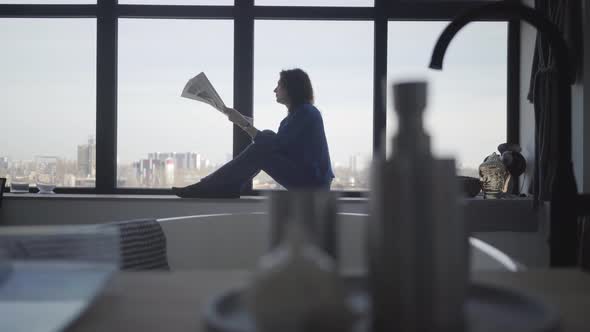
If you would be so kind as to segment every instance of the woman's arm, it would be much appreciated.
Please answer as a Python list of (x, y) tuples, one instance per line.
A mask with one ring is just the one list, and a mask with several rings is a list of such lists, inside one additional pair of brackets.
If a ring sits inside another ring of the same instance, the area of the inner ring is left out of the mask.
[(234, 109), (230, 108), (226, 108), (228, 117), (229, 120), (236, 125), (246, 132), (253, 140), (258, 133), (258, 130), (251, 124), (249, 120), (244, 117), (241, 113)]
[(253, 126), (248, 123), (248, 126), (244, 127), (240, 127), (253, 139), (255, 138), (259, 131)]

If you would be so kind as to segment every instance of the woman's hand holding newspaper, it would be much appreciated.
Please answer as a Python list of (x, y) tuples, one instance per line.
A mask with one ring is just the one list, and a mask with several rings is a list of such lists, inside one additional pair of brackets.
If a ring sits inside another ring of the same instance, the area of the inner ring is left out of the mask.
[(254, 138), (258, 132), (258, 130), (252, 126), (252, 120), (246, 117), (236, 110), (232, 108), (226, 107), (225, 110), (229, 120), (241, 128), (252, 138)]
[(243, 128), (247, 127), (252, 125), (251, 124), (246, 117), (236, 110), (232, 108), (226, 107), (225, 111), (226, 110), (228, 118), (231, 122), (237, 125), (242, 128)]

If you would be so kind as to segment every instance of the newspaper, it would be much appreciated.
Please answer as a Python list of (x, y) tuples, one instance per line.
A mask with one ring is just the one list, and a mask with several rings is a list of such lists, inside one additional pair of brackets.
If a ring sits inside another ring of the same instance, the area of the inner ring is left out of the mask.
[[(227, 116), (230, 111), (226, 106), (221, 98), (203, 71), (187, 82), (182, 92), (181, 97), (196, 100), (208, 104)], [(249, 117), (244, 116), (252, 125), (253, 119)]]
[(208, 79), (203, 71), (196, 76), (188, 81), (183, 90), (181, 95), (182, 97), (192, 99), (206, 103), (212, 106), (222, 113), (227, 115), (226, 107), (223, 101), (213, 86)]

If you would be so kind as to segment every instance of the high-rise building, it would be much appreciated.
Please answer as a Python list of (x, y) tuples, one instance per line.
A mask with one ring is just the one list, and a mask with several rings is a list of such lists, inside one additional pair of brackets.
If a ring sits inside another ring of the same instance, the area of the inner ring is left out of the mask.
[(165, 172), (166, 186), (170, 186), (174, 185), (174, 176), (175, 168), (174, 159), (170, 158), (168, 158), (165, 163)]
[(0, 169), (8, 170), (9, 166), (9, 164), (8, 157), (0, 157)]
[(200, 169), (201, 159), (200, 153), (192, 152), (153, 152), (148, 154), (148, 160), (157, 160), (161, 161), (165, 163), (168, 159), (172, 159), (174, 162), (175, 169), (179, 170), (188, 169)]
[(188, 162), (190, 157), (190, 153), (174, 153), (174, 164), (176, 169), (188, 169)]
[(197, 170), (201, 170), (202, 166), (202, 158), (200, 154), (198, 154), (197, 153), (195, 162), (196, 164), (196, 168)]
[(165, 152), (163, 153), (158, 153), (157, 159), (164, 162), (168, 159), (173, 159), (174, 157), (174, 153), (172, 152)]
[(133, 164), (135, 171), (135, 175), (137, 183), (144, 187), (148, 187), (159, 186), (162, 182), (162, 174), (164, 170), (164, 162), (157, 159), (143, 159), (138, 162)]
[(349, 157), (349, 168), (352, 173), (356, 173), (358, 169), (358, 156), (355, 154), (353, 154), (353, 155)]
[(78, 176), (83, 177), (95, 177), (96, 171), (96, 146), (92, 137), (88, 138), (88, 144), (78, 145), (77, 162), (77, 168)]

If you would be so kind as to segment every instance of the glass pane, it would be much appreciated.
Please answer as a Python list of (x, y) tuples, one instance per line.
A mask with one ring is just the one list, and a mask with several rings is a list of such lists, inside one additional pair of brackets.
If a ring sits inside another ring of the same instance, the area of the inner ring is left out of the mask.
[(234, 0), (119, 0), (119, 4), (135, 4), (158, 5), (214, 5), (219, 6), (230, 5), (234, 5)]
[(194, 183), (231, 158), (232, 150), (233, 128), (227, 117), (207, 104), (179, 97), (187, 81), (204, 71), (226, 104), (231, 107), (233, 99), (233, 22), (224, 20), (171, 20), (121, 19), (119, 23), (118, 142), (118, 185), (124, 187), (169, 188), (173, 186), (182, 186)]
[(0, 4), (97, 4), (96, 0), (0, 0)]
[(374, 7), (374, 0), (337, 0), (339, 1), (331, 0), (255, 0), (255, 5), (268, 6), (324, 6), (329, 7), (337, 6), (344, 7)]
[[(279, 72), (284, 69), (301, 68), (309, 74), (313, 86), (316, 106), (322, 114), (333, 167), (336, 177), (332, 185), (332, 190), (367, 190), (367, 167), (372, 154), (372, 83), (373, 61), (373, 22), (277, 21), (264, 21), (255, 22), (254, 93), (254, 123), (257, 128), (277, 130), (280, 122), (287, 114), (284, 106), (275, 102), (275, 96), (273, 92), (279, 77)], [(254, 189), (276, 188), (276, 184), (265, 173), (254, 178)], [(305, 41), (305, 47), (286, 36), (297, 36), (297, 40)]]
[(96, 99), (96, 19), (0, 19), (0, 42), (2, 46), (0, 57), (0, 107), (2, 114), (0, 129), (4, 138), (0, 141), (0, 177), (6, 176), (9, 181), (34, 185), (38, 182), (51, 185), (71, 187), (78, 186), (94, 186), (95, 168), (94, 148), (85, 155), (87, 159), (80, 159), (80, 152), (95, 135)]
[[(468, 25), (455, 36), (446, 53), (444, 60), (444, 70), (440, 71), (428, 69), (432, 50), (437, 39), (447, 23), (443, 22), (389, 22), (388, 57), (388, 77), (387, 96), (391, 97), (391, 84), (399, 80), (418, 78), (426, 78), (429, 83), (429, 93), (425, 124), (431, 136), (432, 147), (436, 155), (455, 157), (459, 174), (478, 177), (477, 169), (485, 157), (495, 151), (498, 145), (506, 141), (507, 120), (506, 116), (507, 70), (507, 24), (498, 22), (479, 22)], [(397, 124), (393, 111), (393, 102), (390, 97), (387, 103), (388, 115), (387, 131), (388, 139), (387, 144), (388, 154), (391, 149), (390, 139), (396, 129)], [(407, 39), (409, 31), (412, 37)]]

